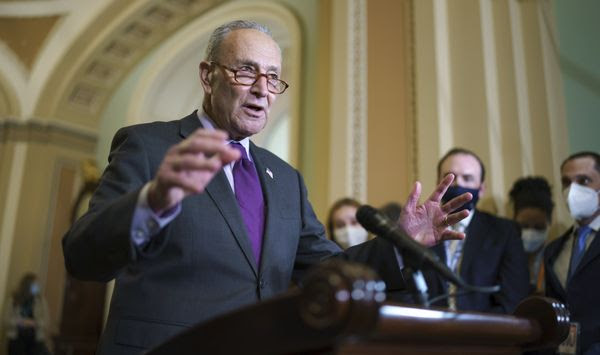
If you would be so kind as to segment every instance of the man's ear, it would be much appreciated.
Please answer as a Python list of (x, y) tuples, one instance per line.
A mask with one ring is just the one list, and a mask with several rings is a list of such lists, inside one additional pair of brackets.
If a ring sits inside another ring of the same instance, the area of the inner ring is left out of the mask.
[(483, 182), (482, 182), (479, 189), (479, 198), (481, 199), (482, 196), (485, 195), (486, 187), (485, 183)]
[(199, 65), (199, 72), (200, 82), (202, 86), (205, 93), (206, 94), (210, 95), (212, 90), (211, 83), (212, 72), (211, 71), (211, 64), (205, 61), (201, 61)]

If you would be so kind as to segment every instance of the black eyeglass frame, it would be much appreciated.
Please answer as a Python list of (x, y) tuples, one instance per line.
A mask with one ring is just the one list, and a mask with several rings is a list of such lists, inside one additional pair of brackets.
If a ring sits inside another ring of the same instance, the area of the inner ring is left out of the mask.
[[(241, 85), (247, 86), (251, 86), (255, 85), (258, 80), (263, 76), (267, 79), (267, 87), (268, 91), (274, 94), (282, 94), (289, 86), (289, 84), (283, 80), (270, 76), (274, 74), (262, 73), (256, 71), (252, 72), (245, 71), (254, 74), (255, 76), (252, 83), (248, 82), (241, 82), (238, 76), (238, 72), (243, 71), (240, 69), (235, 69), (214, 61), (211, 61), (210, 64), (220, 67), (233, 73), (233, 78), (235, 82)], [(279, 84), (284, 87), (280, 90), (276, 90)], [(245, 78), (251, 79), (251, 77), (245, 75)], [(271, 81), (274, 81), (278, 84), (274, 85)]]

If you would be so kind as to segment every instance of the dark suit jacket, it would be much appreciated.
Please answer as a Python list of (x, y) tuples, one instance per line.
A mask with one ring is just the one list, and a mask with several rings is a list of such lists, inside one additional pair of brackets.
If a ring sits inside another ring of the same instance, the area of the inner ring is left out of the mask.
[[(457, 304), (459, 310), (511, 313), (519, 302), (528, 295), (529, 275), (526, 256), (524, 252), (518, 226), (512, 222), (477, 210), (466, 232), (467, 236), (463, 250), (463, 256), (460, 275), (467, 284), (482, 286), (501, 285), (501, 291), (496, 294), (473, 293), (458, 297)], [(386, 283), (387, 299), (395, 302), (414, 303), (414, 299), (407, 289), (406, 275), (399, 269), (391, 243), (379, 237), (359, 246), (350, 248), (345, 253), (355, 261), (360, 261), (375, 269)], [(427, 283), (430, 299), (447, 293), (447, 283), (437, 272), (425, 265), (422, 270)], [(444, 263), (447, 262), (443, 243), (432, 248)], [(434, 306), (447, 307), (447, 301), (439, 301)]]
[[(155, 345), (187, 327), (248, 304), (269, 298), (288, 289), (290, 282), (310, 266), (325, 258), (340, 253), (340, 248), (324, 237), (325, 230), (312, 211), (301, 175), (289, 165), (271, 153), (252, 144), (250, 149), (262, 184), (266, 207), (266, 218), (261, 265), (256, 265), (235, 197), (223, 171), (217, 174), (207, 187), (204, 193), (186, 198), (182, 203), (182, 212), (144, 247), (136, 247), (131, 240), (131, 222), (140, 190), (155, 174), (167, 149), (181, 141), (200, 126), (199, 118), (194, 113), (180, 120), (138, 125), (119, 130), (113, 140), (109, 164), (91, 201), (89, 211), (71, 227), (63, 239), (65, 261), (68, 272), (80, 279), (100, 281), (116, 280), (108, 319), (99, 350), (100, 354), (133, 354)], [(272, 173), (272, 179), (266, 172), (267, 167)]]
[(381, 237), (377, 237), (362, 244), (351, 247), (345, 251), (345, 255), (353, 261), (364, 264), (372, 268), (386, 284), (386, 300), (401, 303), (414, 303), (412, 294), (408, 290), (405, 277), (399, 267), (393, 244), (389, 241)]
[[(503, 313), (512, 313), (518, 303), (528, 295), (529, 287), (529, 276), (527, 260), (523, 247), (519, 228), (514, 222), (476, 210), (466, 232), (466, 236), (460, 268), (460, 276), (468, 284), (482, 286), (501, 285), (501, 291), (495, 294), (475, 293), (468, 293), (457, 298), (457, 310), (464, 310)], [(436, 273), (428, 270), (424, 273), (432, 297), (447, 293), (447, 283)], [(446, 255), (444, 244), (440, 244), (432, 248), (445, 263)], [(448, 302), (444, 301), (435, 305), (446, 306)]]
[(572, 321), (579, 322), (581, 327), (580, 339), (580, 347), (582, 355), (586, 350), (594, 349), (593, 354), (600, 354), (600, 348), (600, 237), (596, 235), (586, 251), (582, 260), (576, 269), (566, 289), (561, 284), (554, 270), (553, 266), (561, 250), (567, 242), (571, 243), (574, 239), (570, 238), (573, 228), (564, 234), (564, 235), (548, 244), (544, 252), (545, 281), (546, 295), (556, 299), (566, 305), (570, 312)]

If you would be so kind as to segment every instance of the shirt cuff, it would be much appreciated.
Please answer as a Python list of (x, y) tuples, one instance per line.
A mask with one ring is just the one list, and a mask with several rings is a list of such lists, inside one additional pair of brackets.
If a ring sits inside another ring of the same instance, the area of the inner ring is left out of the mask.
[(396, 246), (393, 246), (394, 251), (397, 263), (398, 263), (399, 269), (400, 270), (401, 270), (405, 267), (404, 266), (403, 258)]
[(134, 213), (131, 228), (131, 239), (135, 245), (140, 246), (150, 241), (152, 237), (156, 235), (181, 212), (181, 203), (179, 203), (159, 216), (151, 209), (148, 203), (148, 197), (149, 183), (147, 183), (140, 192)]

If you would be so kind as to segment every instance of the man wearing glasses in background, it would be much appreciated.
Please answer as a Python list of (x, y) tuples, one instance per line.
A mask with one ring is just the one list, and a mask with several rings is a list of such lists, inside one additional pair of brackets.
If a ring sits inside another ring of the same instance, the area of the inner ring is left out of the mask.
[[(200, 63), (200, 80), (205, 94), (201, 110), (177, 121), (152, 123), (123, 128), (117, 132), (113, 141), (109, 162), (91, 202), (89, 211), (72, 226), (63, 239), (65, 262), (69, 272), (79, 279), (101, 281), (116, 280), (107, 324), (100, 343), (99, 354), (137, 354), (160, 343), (171, 336), (195, 324), (232, 310), (282, 293), (309, 267), (324, 259), (342, 253), (336, 244), (328, 240), (307, 199), (307, 192), (300, 173), (271, 153), (253, 144), (248, 138), (265, 128), (271, 104), (289, 85), (279, 78), (281, 68), (281, 51), (266, 28), (253, 22), (235, 21), (216, 28), (209, 41), (206, 59)], [(418, 205), (421, 186), (417, 183), (404, 208), (403, 226), (412, 237), (426, 245), (464, 236), (446, 229), (447, 223), (456, 223), (467, 214), (450, 212), (470, 199), (468, 193), (442, 205), (441, 197), (453, 180), (447, 177), (423, 205)]]

